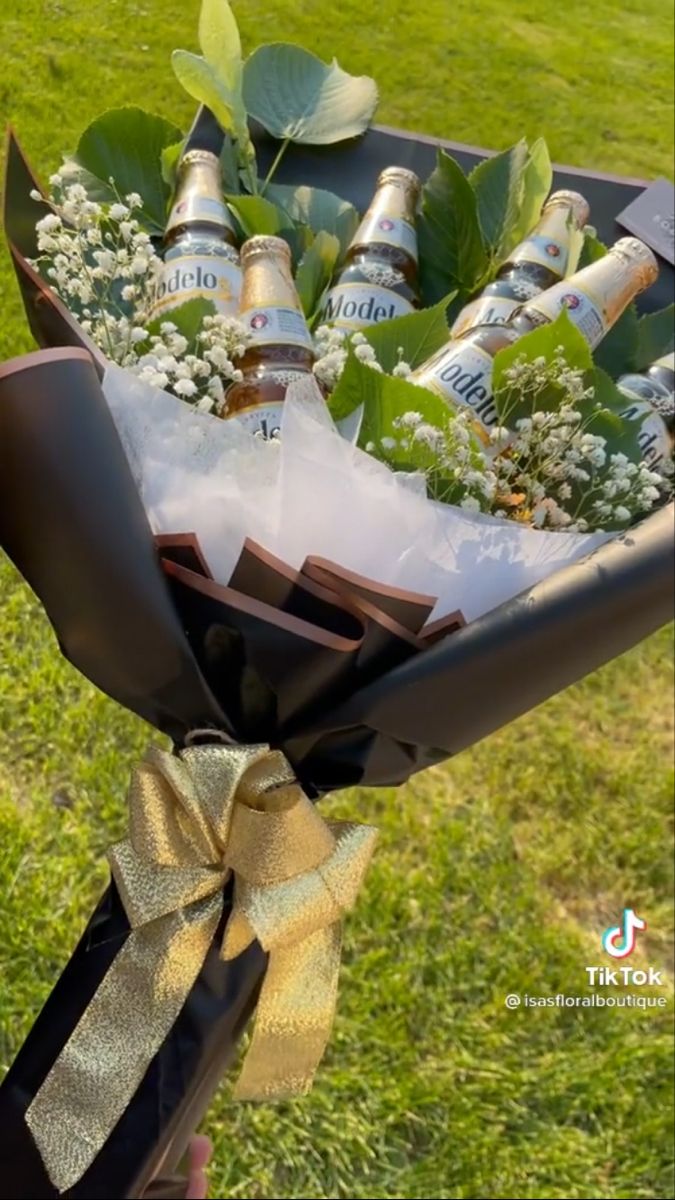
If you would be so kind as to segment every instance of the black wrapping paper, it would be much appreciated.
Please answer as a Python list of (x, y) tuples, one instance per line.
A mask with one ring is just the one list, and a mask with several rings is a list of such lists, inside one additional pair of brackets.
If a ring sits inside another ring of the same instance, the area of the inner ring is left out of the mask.
[[(284, 749), (310, 796), (351, 784), (392, 784), (467, 747), (636, 643), (667, 620), (672, 610), (673, 553), (672, 507), (650, 517), (630, 533), (431, 646), (420, 645), (430, 599), (379, 594), (371, 582), (352, 579), (340, 589), (326, 564), (305, 564), (309, 588), (271, 562), (243, 556), (229, 589), (213, 584), (192, 540), (156, 546), (99, 384), (100, 364), (24, 260), (33, 253), (30, 227), (15, 207), (31, 175), (17, 147), (10, 147), (7, 228), (31, 326), (42, 344), (77, 347), (30, 356), (0, 368), (0, 542), (39, 596), (66, 657), (101, 689), (181, 744), (190, 728), (213, 726), (237, 740), (268, 740)], [(171, 1170), (206, 1106), (256, 1000), (265, 960), (255, 945), (235, 962), (224, 964), (211, 952), (178, 1020), (96, 1162), (69, 1194), (75, 1197), (138, 1196), (160, 1165)], [(27, 1107), (129, 929), (116, 893), (110, 887), (0, 1090), (0, 1198), (54, 1197), (22, 1117)], [(324, 150), (291, 148), (280, 177), (332, 187), (364, 208), (380, 169), (394, 161), (423, 173), (431, 169), (437, 143), (378, 130), (356, 144)], [(641, 188), (634, 183), (559, 172), (556, 186), (581, 186), (591, 202), (601, 237), (613, 240), (613, 216)], [(670, 300), (673, 271), (664, 267), (659, 285), (640, 299), (644, 307), (659, 307)], [(466, 166), (481, 154), (448, 146)]]

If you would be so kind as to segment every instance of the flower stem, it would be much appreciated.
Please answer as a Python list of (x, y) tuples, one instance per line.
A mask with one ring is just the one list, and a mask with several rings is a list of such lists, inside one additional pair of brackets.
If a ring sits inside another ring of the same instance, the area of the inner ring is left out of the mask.
[(278, 151), (271, 165), (260, 190), (260, 195), (264, 196), (267, 189), (290, 143), (291, 138), (285, 138), (282, 142)]

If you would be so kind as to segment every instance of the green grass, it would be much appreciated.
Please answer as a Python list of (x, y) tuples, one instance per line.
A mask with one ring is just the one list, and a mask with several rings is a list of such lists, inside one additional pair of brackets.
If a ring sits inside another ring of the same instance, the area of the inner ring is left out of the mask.
[[(357, 910), (348, 921), (339, 1014), (330, 1050), (312, 1097), (276, 1108), (233, 1105), (224, 1086), (207, 1121), (217, 1146), (211, 1194), (223, 1197), (672, 1197), (671, 1016), (662, 1010), (505, 1009), (506, 993), (584, 993), (585, 965), (601, 962), (599, 934), (629, 904), (650, 924), (631, 962), (670, 971), (672, 739), (672, 637), (666, 630), (498, 735), (400, 790), (346, 792), (324, 804), (323, 812), (376, 822), (382, 841)], [(526, 134), (546, 133), (556, 160), (642, 175), (668, 173), (671, 156), (672, 14), (666, 0), (570, 2), (564, 10), (530, 0), (429, 1), (423, 6), (344, 0), (337, 5), (252, 0), (235, 5), (247, 47), (262, 39), (295, 39), (352, 70), (376, 74), (382, 91), (380, 121), (496, 148)], [(0, 945), (0, 1065), (7, 1067), (47, 995), (105, 881), (104, 848), (123, 828), (123, 797), (128, 771), (148, 740), (148, 728), (120, 711), (63, 664), (41, 610), (9, 565), (0, 568), (0, 895), (4, 909)], [(174, 86), (166, 61), (175, 44), (194, 49), (198, 0), (27, 1), (2, 17), (1, 111), (12, 118), (36, 166), (46, 176), (87, 120), (105, 106), (136, 102), (187, 123), (193, 107)], [(10, 273), (3, 257), (0, 359), (31, 347)]]

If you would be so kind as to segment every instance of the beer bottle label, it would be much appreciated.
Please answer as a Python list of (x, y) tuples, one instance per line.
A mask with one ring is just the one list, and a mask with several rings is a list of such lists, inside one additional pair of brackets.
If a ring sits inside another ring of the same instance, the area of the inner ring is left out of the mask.
[(355, 283), (349, 283), (336, 286), (328, 292), (323, 309), (323, 320), (338, 327), (355, 330), (403, 315), (414, 311), (413, 305), (405, 298), (386, 288), (375, 285)]
[(312, 349), (312, 339), (303, 314), (295, 308), (279, 305), (269, 305), (247, 309), (239, 314), (239, 318), (248, 330), (252, 345), (261, 346), (272, 344), (291, 344)]
[(225, 413), (226, 419), (236, 421), (252, 434), (267, 440), (278, 438), (280, 433), (283, 407), (283, 402), (279, 402), (257, 405), (238, 411), (229, 415)]
[(379, 212), (380, 213), (365, 216), (352, 241), (352, 245), (366, 245), (374, 243), (384, 243), (400, 248), (416, 261), (418, 256), (417, 236), (415, 227), (400, 216)]
[(182, 255), (173, 257), (165, 262), (155, 293), (155, 297), (150, 313), (151, 319), (160, 316), (189, 300), (201, 297), (212, 301), (218, 313), (233, 316), (237, 315), (241, 281), (241, 271), (237, 263), (219, 255)]
[(667, 389), (663, 387), (655, 380), (640, 374), (622, 376), (618, 382), (619, 390), (629, 398), (650, 403), (667, 396)]
[(532, 300), (528, 301), (524, 309), (525, 313), (539, 314), (548, 320), (554, 321), (563, 308), (567, 308), (569, 318), (582, 334), (592, 349), (596, 347), (607, 331), (609, 323), (602, 303), (587, 292), (573, 286), (567, 281), (561, 281)]
[(462, 309), (451, 329), (452, 337), (458, 337), (466, 330), (482, 324), (495, 325), (507, 324), (512, 313), (522, 304), (521, 300), (508, 297), (490, 296), (482, 296), (471, 302)]
[[(673, 444), (667, 426), (661, 417), (647, 401), (641, 398), (636, 398), (634, 402), (620, 414), (622, 418), (633, 421), (641, 419), (641, 427), (637, 438), (643, 460), (650, 469), (657, 469), (663, 462), (668, 460), (672, 452)], [(622, 380), (621, 392), (627, 392)]]
[(493, 401), (492, 388), (493, 359), (488, 353), (473, 345), (458, 343), (455, 350), (439, 355), (436, 362), (432, 360), (424, 371), (412, 381), (428, 388), (441, 396), (453, 406), (471, 407), (481, 427), (488, 431), (498, 423), (498, 415)]
[(515, 264), (523, 262), (530, 264), (541, 265), (554, 271), (561, 277), (565, 274), (569, 252), (569, 245), (555, 237), (539, 234), (534, 234), (515, 250), (509, 260)]

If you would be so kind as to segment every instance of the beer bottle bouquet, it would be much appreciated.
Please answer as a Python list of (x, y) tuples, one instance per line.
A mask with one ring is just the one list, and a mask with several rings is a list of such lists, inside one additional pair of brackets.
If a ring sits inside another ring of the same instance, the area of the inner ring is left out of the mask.
[[(0, 366), (0, 541), (43, 602), (64, 654), (100, 688), (172, 739), (173, 753), (154, 749), (131, 775), (129, 839), (110, 850), (112, 882), (0, 1090), (0, 1196), (139, 1196), (161, 1167), (175, 1167), (257, 1004), (257, 1016), (236, 1092), (244, 1098), (278, 1099), (307, 1090), (329, 1036), (337, 978), (341, 919), (355, 900), (375, 838), (369, 826), (325, 823), (313, 801), (341, 786), (396, 784), (478, 740), (630, 646), (668, 619), (672, 569), (671, 513), (674, 368), (671, 309), (639, 316), (635, 301), (657, 278), (656, 257), (634, 237), (601, 246), (583, 194), (554, 189), (545, 142), (522, 143), (480, 164), (468, 178), (444, 150), (425, 182), (406, 166), (387, 166), (365, 213), (329, 189), (277, 180), (276, 171), (295, 143), (326, 146), (364, 134), (376, 108), (376, 86), (284, 43), (260, 47), (245, 62), (227, 0), (203, 0), (199, 55), (176, 51), (174, 72), (201, 107), (187, 136), (166, 120), (131, 107), (102, 114), (42, 192), (13, 136), (9, 140), (4, 223), (31, 327), (43, 350)], [(259, 170), (249, 118), (275, 140), (268, 171)], [(324, 150), (325, 182), (332, 183), (330, 150)]]

